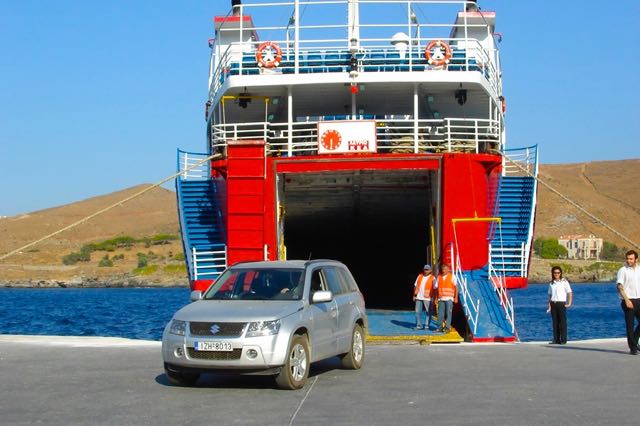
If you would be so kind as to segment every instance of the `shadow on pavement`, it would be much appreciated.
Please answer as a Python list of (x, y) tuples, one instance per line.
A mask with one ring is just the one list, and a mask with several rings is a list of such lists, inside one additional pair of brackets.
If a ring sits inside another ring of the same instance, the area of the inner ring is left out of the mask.
[(586, 351), (601, 352), (609, 353), (624, 354), (628, 354), (628, 351), (621, 350), (607, 349), (598, 348), (590, 347), (575, 346), (565, 345), (549, 345), (545, 347), (549, 349), (568, 350)]
[[(269, 375), (264, 376), (260, 375), (247, 375), (228, 373), (217, 373), (215, 374), (202, 374), (196, 384), (191, 388), (206, 388), (253, 389), (277, 389), (274, 377)], [(334, 357), (312, 364), (309, 374), (309, 380), (314, 377), (328, 372), (333, 370), (342, 369), (339, 357)], [(169, 383), (167, 376), (163, 373), (156, 376), (154, 381), (158, 384), (163, 386), (181, 388), (180, 386), (174, 386)], [(188, 386), (183, 387), (188, 389)]]

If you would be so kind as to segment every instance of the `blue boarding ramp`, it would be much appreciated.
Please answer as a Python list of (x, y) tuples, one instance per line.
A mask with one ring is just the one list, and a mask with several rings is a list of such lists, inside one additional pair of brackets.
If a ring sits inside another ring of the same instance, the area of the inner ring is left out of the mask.
[(517, 340), (517, 334), (515, 329), (513, 303), (507, 294), (504, 284), (504, 278), (495, 275), (487, 265), (485, 268), (467, 271), (457, 270), (455, 274), (458, 281), (460, 295), (459, 299), (464, 311), (473, 342), (508, 342)]
[(214, 280), (225, 270), (227, 263), (225, 237), (223, 230), (220, 206), (216, 196), (216, 186), (211, 178), (209, 161), (202, 161), (207, 158), (207, 154), (192, 153), (178, 150), (178, 171), (182, 172), (176, 179), (177, 202), (184, 251), (190, 282), (201, 280)]

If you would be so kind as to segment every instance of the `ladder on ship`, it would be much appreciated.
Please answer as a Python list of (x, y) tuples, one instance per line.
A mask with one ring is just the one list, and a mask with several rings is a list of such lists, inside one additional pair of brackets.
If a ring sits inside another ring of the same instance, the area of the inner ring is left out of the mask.
[[(176, 188), (179, 216), (182, 233), (184, 250), (187, 262), (189, 277), (190, 281), (205, 280), (214, 280), (223, 272), (227, 265), (225, 238), (220, 223), (221, 210), (216, 197), (216, 187), (210, 176), (209, 165), (206, 161), (202, 166), (182, 173), (176, 179)], [(203, 159), (207, 155), (185, 152), (178, 149), (178, 170), (183, 171), (193, 164)]]
[(496, 272), (508, 278), (526, 278), (533, 235), (533, 226), (535, 211), (537, 183), (536, 178), (532, 176), (537, 176), (537, 145), (522, 149), (505, 151), (511, 160), (518, 162), (525, 170), (531, 171), (531, 176), (524, 175), (520, 169), (513, 165), (505, 164), (499, 184), (496, 207), (496, 215), (501, 218), (501, 234), (495, 233), (489, 248), (491, 265)]

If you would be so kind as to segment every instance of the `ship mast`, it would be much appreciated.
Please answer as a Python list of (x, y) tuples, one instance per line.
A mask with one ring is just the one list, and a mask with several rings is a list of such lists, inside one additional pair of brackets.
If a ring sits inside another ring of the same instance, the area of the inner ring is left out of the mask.
[(359, 25), (359, 0), (348, 0), (348, 37), (349, 47), (352, 53), (358, 52), (360, 42)]

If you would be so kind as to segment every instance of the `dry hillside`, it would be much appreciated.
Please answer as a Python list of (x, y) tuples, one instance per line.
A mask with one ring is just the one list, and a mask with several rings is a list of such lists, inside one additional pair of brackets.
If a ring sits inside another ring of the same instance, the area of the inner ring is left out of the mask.
[[(141, 244), (107, 253), (93, 251), (90, 261), (68, 266), (62, 264), (62, 257), (81, 248), (84, 244), (95, 243), (121, 236), (148, 238), (161, 234), (177, 235), (179, 227), (177, 218), (175, 192), (156, 187), (147, 193), (88, 222), (0, 262), (0, 282), (33, 284), (43, 280), (60, 280), (72, 285), (109, 283), (113, 285), (133, 285), (144, 283), (187, 284), (182, 262), (174, 257), (183, 250), (180, 241), (176, 240), (168, 244), (150, 246)], [(557, 165), (543, 165), (540, 169), (541, 179), (634, 241), (640, 241), (640, 191), (636, 183), (640, 180), (640, 159)], [(132, 188), (63, 206), (43, 210), (24, 215), (0, 219), (0, 254), (6, 253), (53, 232), (140, 191), (145, 185)], [(535, 237), (555, 237), (568, 234), (594, 234), (623, 247), (631, 246), (571, 206), (544, 186), (539, 185)], [(137, 266), (137, 253), (144, 253), (153, 257), (149, 264), (157, 264), (157, 272), (142, 276), (131, 273)], [(114, 262), (114, 267), (98, 267), (99, 260), (105, 255), (114, 256), (120, 255), (125, 258)], [(548, 264), (535, 261), (532, 275), (546, 277), (548, 270)], [(54, 281), (43, 285), (57, 285)]]
[[(640, 192), (638, 185), (640, 179), (640, 159), (551, 165), (541, 165), (539, 174), (540, 178), (564, 195), (581, 206), (619, 232), (636, 242), (640, 242)], [(579, 211), (543, 185), (539, 185), (538, 198), (539, 202), (536, 214), (535, 237), (556, 237), (569, 234), (592, 234), (614, 243), (620, 247), (630, 247), (631, 245)]]
[[(81, 262), (71, 266), (62, 265), (62, 257), (81, 248), (85, 244), (96, 243), (121, 236), (127, 236), (139, 239), (150, 238), (162, 234), (178, 235), (179, 228), (176, 210), (176, 197), (174, 192), (160, 188), (154, 188), (146, 193), (91, 220), (28, 249), (21, 253), (0, 261), (0, 282), (11, 282), (49, 280), (80, 281), (103, 280), (107, 277), (117, 277), (116, 283), (133, 279), (141, 281), (185, 283), (185, 275), (177, 271), (168, 275), (160, 272), (146, 276), (132, 276), (131, 271), (137, 267), (137, 253), (152, 254), (160, 266), (182, 262), (170, 262), (170, 258), (183, 251), (179, 239), (168, 244), (148, 246), (141, 243), (125, 249), (119, 249), (113, 252), (92, 252), (91, 262)], [(17, 216), (0, 219), (0, 254), (6, 253), (71, 224), (132, 195), (144, 189), (147, 185), (141, 185), (132, 188), (66, 205)], [(99, 260), (105, 255), (112, 257), (119, 254), (125, 259), (114, 262), (114, 267), (98, 267)]]

